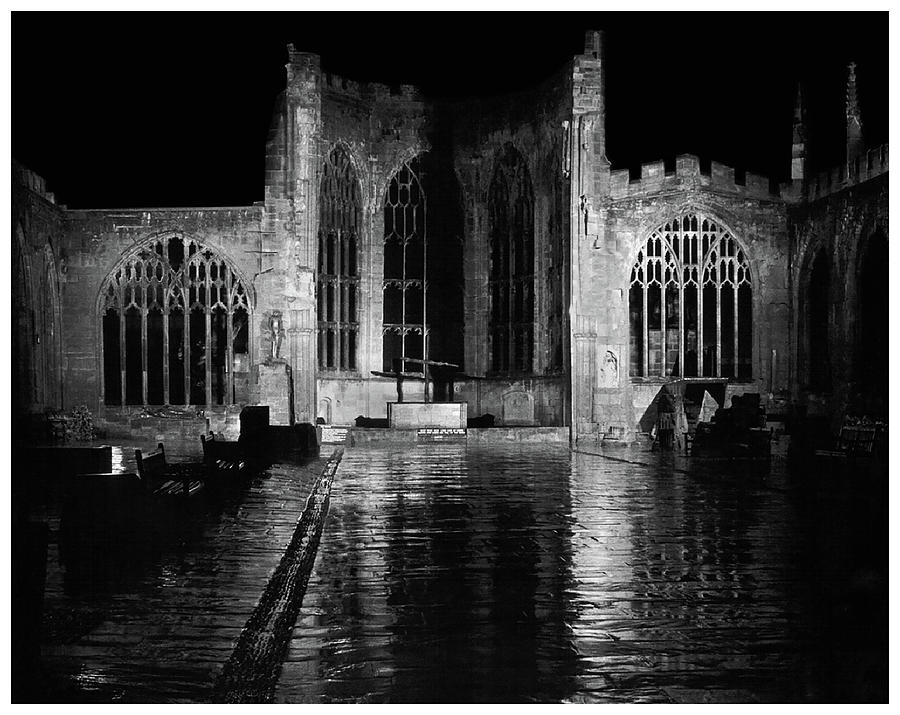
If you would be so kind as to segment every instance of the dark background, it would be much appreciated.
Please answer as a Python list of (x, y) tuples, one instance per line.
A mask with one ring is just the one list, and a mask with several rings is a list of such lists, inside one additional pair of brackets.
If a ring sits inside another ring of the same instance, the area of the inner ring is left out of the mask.
[(789, 177), (792, 115), (797, 82), (803, 82), (810, 134), (810, 164), (813, 171), (840, 163), (844, 149), (844, 102), (847, 62), (856, 61), (864, 131), (870, 147), (887, 141), (888, 71), (888, 13), (135, 13), (16, 13), (12, 13), (12, 156), (46, 178), (58, 201), (72, 207), (247, 205), (263, 198), (264, 147), (274, 102), (285, 83), (286, 43), (322, 55), (323, 69), (352, 79), (414, 84), (433, 97), (488, 95), (529, 87), (552, 75), (583, 48), (585, 29), (606, 30), (608, 155), (615, 169), (689, 153), (782, 180)]

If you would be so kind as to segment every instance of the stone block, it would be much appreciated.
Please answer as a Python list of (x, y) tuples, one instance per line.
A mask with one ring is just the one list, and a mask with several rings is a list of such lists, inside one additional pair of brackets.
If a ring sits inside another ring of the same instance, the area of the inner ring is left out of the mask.
[(293, 393), (292, 376), (290, 367), (286, 362), (273, 362), (260, 364), (258, 368), (258, 381), (260, 402), (269, 406), (269, 422), (273, 425), (293, 425), (294, 414), (292, 397)]
[(389, 424), (392, 429), (445, 428), (465, 428), (467, 416), (467, 403), (463, 402), (455, 403), (435, 403), (387, 402), (387, 409)]

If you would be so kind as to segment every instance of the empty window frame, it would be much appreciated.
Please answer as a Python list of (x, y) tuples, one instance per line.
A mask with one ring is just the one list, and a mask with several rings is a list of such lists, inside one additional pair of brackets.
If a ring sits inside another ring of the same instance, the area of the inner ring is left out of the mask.
[(422, 371), (421, 363), (405, 364), (406, 359), (422, 359), (424, 354), (424, 317), (425, 313), (424, 274), (427, 247), (426, 224), (426, 198), (419, 175), (420, 169), (418, 159), (403, 165), (392, 177), (385, 196), (384, 217), (383, 336), (383, 366), (386, 371), (393, 371), (396, 360), (404, 371)]
[(629, 294), (630, 352), (630, 373), (632, 377), (722, 377), (748, 379), (752, 376), (752, 292), (749, 262), (743, 249), (729, 231), (709, 218), (699, 214), (687, 213), (671, 220), (651, 233), (632, 267)]
[(330, 152), (324, 164), (319, 197), (318, 267), (317, 276), (318, 354), (319, 370), (355, 370), (358, 332), (357, 304), (358, 290), (358, 254), (361, 207), (359, 183), (348, 153), (343, 147), (337, 146)]
[(235, 402), (234, 381), (235, 357), (243, 365), (249, 364), (249, 328), (250, 304), (246, 288), (227, 259), (195, 240), (180, 235), (152, 240), (126, 258), (105, 280), (100, 294), (99, 317), (102, 338), (103, 400), (108, 405), (146, 405), (231, 404)]
[(533, 362), (534, 319), (534, 196), (527, 166), (521, 154), (508, 144), (497, 159), (489, 191), (489, 208), (491, 259), (489, 286), (491, 301), (490, 332), (491, 336), (492, 372), (499, 374), (531, 373)]
[(554, 180), (547, 220), (547, 231), (549, 252), (546, 267), (547, 313), (547, 371), (551, 373), (561, 372), (564, 367), (564, 336), (566, 323), (565, 296), (564, 289), (567, 284), (566, 259), (566, 246), (563, 239), (564, 231), (564, 213), (567, 206), (564, 199), (562, 177), (557, 174)]

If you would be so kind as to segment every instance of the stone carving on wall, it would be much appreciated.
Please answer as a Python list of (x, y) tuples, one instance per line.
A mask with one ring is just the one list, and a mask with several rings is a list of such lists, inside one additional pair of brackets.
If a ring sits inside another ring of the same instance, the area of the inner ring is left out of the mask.
[(534, 399), (532, 395), (522, 390), (513, 390), (502, 395), (502, 412), (503, 424), (508, 426), (513, 425), (530, 425), (534, 424)]
[(606, 350), (602, 366), (601, 365), (600, 386), (604, 388), (616, 388), (619, 384), (618, 360), (615, 354), (612, 350)]
[(281, 311), (274, 310), (270, 316), (269, 321), (269, 327), (271, 339), (271, 350), (269, 358), (273, 361), (281, 361), (280, 353), (285, 331), (283, 323), (283, 319)]

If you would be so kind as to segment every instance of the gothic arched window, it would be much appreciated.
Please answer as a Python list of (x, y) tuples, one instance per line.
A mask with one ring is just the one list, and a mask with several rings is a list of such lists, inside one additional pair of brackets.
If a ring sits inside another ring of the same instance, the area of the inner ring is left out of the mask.
[(355, 370), (358, 329), (357, 308), (358, 264), (358, 246), (361, 205), (357, 178), (348, 154), (342, 147), (335, 147), (328, 156), (324, 165), (319, 198), (318, 265), (317, 282), (318, 344), (318, 365), (320, 370)]
[(421, 363), (406, 366), (402, 360), (423, 358), (424, 306), (423, 282), (426, 254), (426, 198), (419, 176), (419, 162), (415, 159), (400, 168), (391, 178), (384, 204), (384, 266), (383, 289), (384, 306), (383, 319), (383, 364), (386, 371), (394, 370), (394, 360), (400, 360), (404, 370), (422, 371)]
[(489, 192), (489, 206), (491, 261), (489, 286), (491, 298), (491, 319), (490, 324), (492, 363), (492, 373), (528, 373), (532, 371), (534, 327), (534, 196), (527, 166), (520, 153), (508, 144), (496, 161)]
[(752, 346), (752, 296), (750, 266), (744, 250), (727, 229), (703, 215), (688, 212), (654, 230), (640, 250), (631, 272), (629, 297), (631, 377), (657, 377), (666, 376), (751, 378)]
[(103, 396), (107, 405), (231, 404), (239, 401), (235, 378), (249, 370), (249, 319), (251, 308), (246, 287), (229, 261), (194, 239), (177, 235), (152, 240), (129, 254), (105, 280), (100, 293), (99, 312), (102, 336)]

